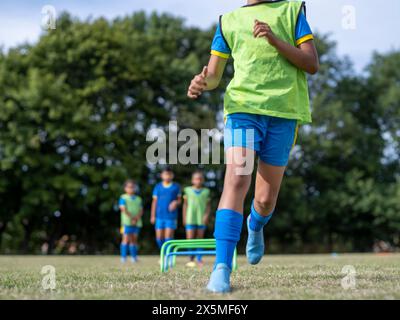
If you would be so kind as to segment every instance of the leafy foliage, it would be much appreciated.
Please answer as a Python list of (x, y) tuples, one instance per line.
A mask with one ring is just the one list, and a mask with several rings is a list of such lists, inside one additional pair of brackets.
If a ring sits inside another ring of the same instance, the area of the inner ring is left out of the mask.
[[(148, 214), (152, 185), (157, 179), (157, 171), (146, 163), (146, 132), (153, 127), (167, 128), (168, 120), (176, 120), (181, 128), (214, 128), (220, 125), (223, 90), (234, 72), (230, 63), (219, 89), (194, 102), (186, 98), (187, 84), (206, 62), (214, 28), (203, 30), (186, 26), (182, 20), (171, 16), (139, 13), (112, 21), (101, 19), (80, 21), (64, 13), (59, 19), (56, 30), (49, 31), (33, 46), (23, 45), (0, 54), (0, 250), (4, 252), (39, 252), (43, 244), (48, 245), (48, 252), (113, 252), (118, 242), (119, 217), (116, 204), (124, 180), (130, 176), (136, 179), (147, 208), (142, 246), (147, 253), (155, 249)], [(320, 73), (309, 80), (315, 124), (303, 127), (283, 187), (277, 216), (268, 232), (275, 251), (368, 250), (377, 238), (399, 245), (400, 209), (399, 153), (400, 149), (399, 72), (400, 56), (398, 52), (374, 56), (366, 77), (353, 73), (349, 60), (336, 57), (334, 43), (325, 36), (319, 36), (317, 41), (322, 63)], [(223, 165), (204, 166), (211, 189), (215, 207), (222, 187)], [(175, 165), (177, 181), (186, 185), (195, 166)]]

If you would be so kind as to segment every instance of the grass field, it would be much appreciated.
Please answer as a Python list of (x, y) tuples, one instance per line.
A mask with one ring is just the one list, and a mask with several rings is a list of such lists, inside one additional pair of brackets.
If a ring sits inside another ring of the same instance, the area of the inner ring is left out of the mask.
[[(261, 264), (255, 267), (247, 264), (244, 257), (239, 257), (239, 270), (234, 273), (232, 281), (233, 293), (224, 296), (209, 294), (204, 290), (213, 261), (209, 258), (202, 269), (189, 269), (185, 266), (186, 258), (180, 258), (175, 269), (165, 274), (160, 274), (156, 256), (141, 257), (141, 261), (135, 265), (128, 263), (122, 266), (117, 256), (0, 256), (0, 299), (175, 299), (328, 299), (400, 299), (400, 255), (380, 255), (359, 254), (355, 255), (340, 255), (336, 257), (328, 255), (309, 255), (265, 256)], [(41, 268), (46, 265), (53, 265), (56, 271), (56, 288), (52, 290), (43, 290)], [(347, 290), (343, 289), (341, 283), (343, 277), (342, 268), (346, 265), (353, 265), (356, 271), (356, 288)]]

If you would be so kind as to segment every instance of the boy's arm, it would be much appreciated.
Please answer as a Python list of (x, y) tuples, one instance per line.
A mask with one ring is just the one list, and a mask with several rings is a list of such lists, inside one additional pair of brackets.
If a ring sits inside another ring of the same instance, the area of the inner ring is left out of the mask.
[(144, 209), (142, 207), (141, 210), (140, 210), (138, 215), (136, 216), (137, 220), (141, 219), (144, 213)]
[(180, 206), (182, 203), (182, 197), (183, 196), (179, 195), (178, 194), (177, 199), (176, 201), (178, 206)]
[(140, 198), (140, 210), (138, 214), (137, 214), (135, 218), (136, 218), (136, 221), (139, 221), (142, 217), (144, 213), (144, 210), (142, 201)]
[(310, 74), (314, 74), (318, 72), (319, 67), (319, 63), (318, 54), (315, 46), (314, 41), (311, 40), (303, 43), (296, 47), (276, 37), (270, 27), (267, 23), (256, 20), (253, 33), (255, 37), (263, 37), (267, 39), (269, 43), (277, 49), (279, 53), (289, 60), (292, 64)]
[(157, 199), (158, 198), (154, 197), (153, 198), (151, 206), (151, 220), (150, 218), (151, 224), (155, 224), (156, 213)]
[(207, 204), (205, 212), (203, 219), (204, 226), (205, 224), (206, 226), (208, 222), (211, 209), (211, 202), (210, 199), (207, 203)]
[(187, 205), (187, 201), (186, 197), (183, 197), (183, 201), (182, 214), (182, 218), (183, 224), (185, 227), (186, 223), (186, 217)]
[(219, 56), (213, 55), (211, 55), (209, 61), (207, 68), (207, 72), (205, 80), (206, 82), (206, 86), (205, 90), (208, 91), (213, 90), (218, 87), (222, 78), (228, 59)]
[(181, 195), (178, 195), (176, 200), (173, 200), (169, 205), (169, 210), (172, 211), (176, 210), (181, 204), (182, 203), (182, 199)]
[(194, 77), (191, 82), (187, 94), (189, 98), (194, 99), (198, 98), (204, 91), (209, 91), (217, 88), (222, 78), (228, 59), (220, 57), (215, 55), (211, 55), (209, 61), (208, 66), (204, 67), (202, 72)]
[(124, 205), (120, 205), (119, 207), (121, 212), (126, 215), (129, 219), (131, 219), (131, 215), (130, 214)]

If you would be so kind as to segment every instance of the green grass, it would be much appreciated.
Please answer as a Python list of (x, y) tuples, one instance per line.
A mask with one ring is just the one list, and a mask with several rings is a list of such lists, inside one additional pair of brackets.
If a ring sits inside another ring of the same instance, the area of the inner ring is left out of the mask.
[[(0, 299), (175, 299), (338, 299), (400, 299), (400, 255), (385, 255), (356, 254), (334, 257), (327, 255), (311, 255), (265, 256), (262, 262), (256, 266), (247, 265), (244, 257), (239, 257), (239, 270), (233, 274), (232, 283), (234, 289), (232, 293), (224, 296), (209, 294), (204, 290), (212, 265), (212, 259), (208, 258), (203, 269), (189, 269), (185, 267), (186, 257), (179, 258), (177, 267), (164, 275), (159, 272), (158, 257), (152, 256), (141, 257), (140, 263), (133, 265), (129, 263), (121, 266), (118, 256), (0, 256)], [(56, 290), (44, 290), (41, 285), (42, 279), (41, 268), (46, 265), (53, 265), (56, 269)], [(340, 282), (344, 276), (341, 272), (344, 265), (352, 265), (356, 270), (356, 289), (343, 290)]]

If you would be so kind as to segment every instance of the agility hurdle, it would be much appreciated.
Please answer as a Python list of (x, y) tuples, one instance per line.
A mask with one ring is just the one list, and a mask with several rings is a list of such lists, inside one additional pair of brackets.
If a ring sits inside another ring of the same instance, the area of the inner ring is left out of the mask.
[[(160, 256), (160, 271), (165, 272), (176, 265), (176, 257), (179, 256), (206, 255), (216, 255), (216, 239), (187, 239), (185, 240), (171, 240), (164, 243), (161, 249)], [(234, 271), (237, 270), (237, 253), (236, 248), (234, 254), (232, 264), (232, 268)]]
[[(166, 264), (167, 268), (172, 267), (176, 265), (176, 257), (180, 255), (190, 255), (189, 253), (194, 250), (189, 250), (178, 252), (181, 249), (197, 249), (194, 255), (199, 254), (199, 248), (204, 249), (212, 249), (214, 250), (209, 250), (202, 255), (215, 255), (215, 241), (211, 241), (214, 239), (205, 239), (207, 240), (199, 239), (192, 244), (191, 239), (186, 240), (182, 240), (185, 242), (176, 244), (171, 249), (166, 256)], [(204, 240), (200, 242), (199, 240)]]

